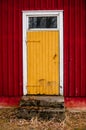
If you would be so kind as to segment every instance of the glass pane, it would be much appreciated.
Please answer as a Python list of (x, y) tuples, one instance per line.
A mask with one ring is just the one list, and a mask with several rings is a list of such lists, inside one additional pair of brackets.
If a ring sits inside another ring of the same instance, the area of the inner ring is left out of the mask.
[(31, 29), (36, 28), (57, 28), (57, 17), (56, 16), (53, 16), (49, 17), (29, 17), (29, 29), (30, 29), (33, 28)]

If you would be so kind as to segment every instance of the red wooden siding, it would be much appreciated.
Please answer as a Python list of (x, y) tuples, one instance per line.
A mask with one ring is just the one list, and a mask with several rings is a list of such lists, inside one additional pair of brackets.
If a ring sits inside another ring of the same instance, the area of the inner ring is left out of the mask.
[(0, 96), (21, 96), (23, 92), (22, 93), (23, 89), (22, 62), (23, 64), (22, 57), (22, 10), (64, 10), (64, 95), (67, 97), (82, 97), (86, 96), (86, 0), (0, 0)]

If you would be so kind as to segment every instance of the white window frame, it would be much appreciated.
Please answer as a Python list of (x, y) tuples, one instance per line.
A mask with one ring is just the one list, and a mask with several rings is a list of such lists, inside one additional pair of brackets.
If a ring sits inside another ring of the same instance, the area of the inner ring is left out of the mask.
[(40, 10), (36, 11), (23, 11), (22, 14), (22, 18), (23, 24), (22, 22), (23, 29), (22, 33), (23, 31), (23, 95), (26, 95), (27, 93), (27, 51), (26, 38), (26, 34), (28, 27), (27, 29), (28, 25), (27, 25), (28, 23), (27, 18), (29, 17), (44, 16), (59, 16), (59, 21), (57, 20), (59, 24), (59, 28), (53, 29), (30, 29), (30, 31), (33, 30), (59, 30), (60, 32), (60, 95), (63, 95), (63, 10), (57, 10), (53, 11), (47, 10)]

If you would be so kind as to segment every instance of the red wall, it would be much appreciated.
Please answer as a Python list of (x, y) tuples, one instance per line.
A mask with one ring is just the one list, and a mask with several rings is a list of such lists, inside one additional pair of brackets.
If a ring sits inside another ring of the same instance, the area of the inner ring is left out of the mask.
[(22, 10), (64, 10), (64, 93), (65, 97), (85, 97), (86, 95), (86, 0), (0, 0), (0, 96), (6, 96), (10, 97), (11, 96), (21, 96), (22, 94), (23, 83), (22, 64)]

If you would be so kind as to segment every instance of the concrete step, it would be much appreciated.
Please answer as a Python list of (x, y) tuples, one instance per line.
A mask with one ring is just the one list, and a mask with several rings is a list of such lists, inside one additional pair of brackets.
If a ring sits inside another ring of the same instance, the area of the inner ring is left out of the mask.
[(53, 118), (54, 119), (58, 121), (60, 121), (64, 119), (65, 117), (65, 113), (64, 102), (64, 98), (60, 96), (23, 96), (20, 102), (20, 106), (17, 110), (17, 116), (18, 118), (31, 119), (33, 117), (38, 117), (40, 119), (48, 119), (48, 120)]
[(35, 106), (39, 107), (37, 106), (42, 107), (49, 107), (60, 108), (64, 108), (64, 98), (61, 96), (23, 96), (20, 102), (20, 106)]
[(18, 118), (29, 119), (29, 120), (34, 117), (37, 117), (39, 119), (43, 119), (48, 120), (53, 119), (57, 121), (61, 121), (64, 120), (65, 116), (65, 109), (50, 108), (42, 107), (37, 108), (39, 107), (20, 107), (17, 109), (17, 113), (16, 114)]

